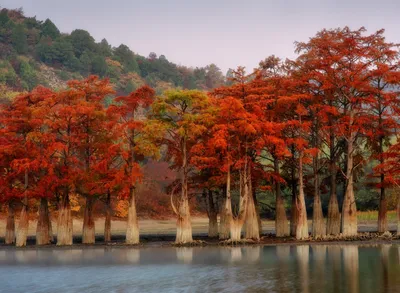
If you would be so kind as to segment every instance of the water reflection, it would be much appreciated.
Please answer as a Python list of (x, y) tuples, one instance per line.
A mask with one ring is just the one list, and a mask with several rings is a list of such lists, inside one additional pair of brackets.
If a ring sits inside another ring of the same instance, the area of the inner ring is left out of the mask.
[[(122, 247), (77, 248), (65, 249), (54, 248), (17, 250), (11, 249), (0, 250), (0, 283), (4, 292), (32, 292), (33, 281), (36, 289), (41, 292), (51, 292), (61, 281), (65, 287), (75, 288), (71, 292), (85, 291), (85, 288), (97, 288), (95, 292), (173, 292), (178, 291), (201, 292), (265, 292), (400, 292), (400, 245), (387, 245), (364, 246), (350, 245), (302, 245), (294, 246), (286, 245), (278, 246), (218, 247), (140, 248)], [(14, 284), (18, 284), (17, 291)]]
[(180, 247), (176, 249), (177, 260), (182, 263), (187, 264), (191, 264), (193, 260), (193, 248), (187, 247)]

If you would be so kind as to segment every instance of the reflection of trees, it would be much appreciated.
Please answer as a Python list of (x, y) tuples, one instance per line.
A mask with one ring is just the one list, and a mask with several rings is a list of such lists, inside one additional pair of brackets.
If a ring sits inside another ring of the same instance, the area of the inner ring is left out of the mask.
[(332, 291), (335, 292), (341, 292), (342, 287), (341, 272), (341, 250), (340, 246), (336, 245), (330, 245), (327, 247), (328, 261), (331, 265), (330, 269), (332, 273), (331, 277), (332, 281), (330, 282), (329, 286), (332, 286)]
[(21, 264), (33, 262), (36, 260), (36, 250), (16, 250), (15, 253), (15, 258), (17, 262), (17, 263), (21, 263)]
[(243, 249), (245, 254), (245, 258), (246, 262), (251, 263), (255, 263), (259, 261), (260, 260), (261, 248), (260, 246), (250, 246)]
[(313, 282), (313, 286), (311, 289), (312, 292), (319, 291), (323, 292), (326, 286), (326, 248), (327, 250), (326, 245), (313, 245), (315, 246), (311, 246), (313, 258), (313, 278), (315, 281)]
[(299, 273), (298, 273), (300, 284), (300, 292), (305, 293), (309, 292), (309, 246), (307, 245), (298, 245), (296, 248), (296, 253)]
[(232, 263), (240, 261), (242, 258), (242, 251), (241, 247), (232, 247), (231, 249), (230, 247), (231, 256), (230, 260)]
[(382, 276), (383, 284), (384, 288), (388, 288), (389, 282), (389, 274), (388, 269), (389, 257), (389, 253), (391, 245), (389, 245), (385, 244), (387, 245), (382, 245), (379, 247), (380, 253), (380, 258), (382, 266)]
[(140, 249), (136, 249), (135, 248), (131, 249), (126, 249), (126, 260), (131, 263), (139, 263), (140, 259)]
[(193, 260), (193, 248), (189, 247), (178, 247), (180, 248), (176, 248), (176, 253), (178, 261), (179, 261), (185, 264), (191, 264)]
[(354, 292), (359, 292), (359, 255), (358, 246), (354, 245), (342, 245), (342, 250), (344, 266), (344, 273), (346, 277), (347, 292), (353, 293)]
[(287, 280), (290, 272), (291, 267), (290, 266), (290, 252), (291, 248), (290, 246), (282, 245), (278, 245), (276, 248), (276, 252), (278, 263), (278, 264), (275, 269), (276, 274), (275, 277), (275, 281), (276, 291), (279, 292), (288, 292), (292, 291), (287, 287), (287, 282), (283, 281)]

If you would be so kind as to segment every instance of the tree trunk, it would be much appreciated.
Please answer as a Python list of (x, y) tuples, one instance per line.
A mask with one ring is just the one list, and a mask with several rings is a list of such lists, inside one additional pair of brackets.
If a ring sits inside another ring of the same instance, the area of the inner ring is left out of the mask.
[(93, 212), (94, 204), (94, 200), (91, 196), (87, 196), (86, 199), (86, 203), (85, 207), (83, 223), (82, 236), (82, 243), (85, 244), (94, 244), (95, 242), (95, 225)]
[(233, 242), (237, 242), (241, 240), (241, 232), (243, 224), (243, 221), (241, 221), (238, 219), (233, 219), (231, 220), (230, 229), (230, 240)]
[(314, 159), (314, 190), (313, 211), (312, 236), (315, 238), (317, 237), (321, 237), (326, 235), (326, 229), (323, 216), (321, 200), (319, 188), (318, 162), (318, 157)]
[(397, 212), (397, 236), (400, 236), (400, 194), (398, 197)]
[(253, 197), (250, 194), (248, 197), (246, 217), (245, 224), (245, 238), (248, 239), (259, 240), (260, 238), (259, 226), (256, 211), (255, 205)]
[(387, 201), (385, 193), (385, 189), (383, 185), (384, 179), (384, 174), (381, 174), (381, 179), (380, 198), (379, 206), (378, 221), (378, 232), (383, 233), (387, 231), (388, 230), (387, 213)]
[(182, 188), (181, 197), (179, 205), (177, 224), (177, 228), (176, 243), (180, 244), (189, 243), (193, 242), (191, 221), (189, 204), (188, 191), (188, 170), (186, 138), (185, 136), (182, 140), (182, 152), (183, 156), (182, 161), (182, 172), (183, 170), (182, 179)]
[(208, 190), (208, 194), (206, 194), (207, 212), (209, 220), (208, 238), (209, 237), (211, 238), (218, 237), (218, 228), (217, 211), (215, 206), (213, 194), (212, 190)]
[(292, 166), (291, 174), (292, 186), (291, 188), (292, 190), (291, 212), (290, 229), (290, 235), (294, 237), (296, 236), (297, 222), (298, 218), (297, 199), (297, 186), (295, 178), (295, 171), (294, 166)]
[(27, 237), (29, 224), (29, 220), (28, 209), (27, 204), (24, 203), (20, 214), (19, 223), (16, 236), (16, 246), (19, 247), (26, 246)]
[(54, 242), (54, 237), (52, 225), (52, 221), (50, 211), (49, 213), (49, 242), (52, 243)]
[[(230, 241), (235, 242), (240, 241), (241, 237), (241, 232), (246, 219), (248, 198), (249, 196), (249, 185), (246, 174), (247, 166), (243, 169), (245, 170), (240, 170), (239, 174), (240, 186), (240, 195), (239, 210), (237, 216), (232, 218), (230, 222)], [(229, 195), (230, 193), (230, 184), (229, 186)]]
[(380, 202), (379, 206), (378, 221), (378, 232), (383, 233), (387, 231), (388, 230), (387, 213), (387, 200), (385, 194), (385, 189), (383, 188), (381, 188)]
[(6, 227), (5, 244), (9, 244), (7, 245), (14, 244), (15, 242), (15, 236), (16, 238), (15, 231), (15, 213), (13, 203), (11, 199), (8, 203), (8, 214)]
[(251, 170), (249, 166), (246, 171), (245, 180), (247, 180), (243, 183), (247, 185), (247, 195), (246, 193), (247, 201), (247, 208), (245, 220), (245, 238), (248, 239), (259, 240), (260, 238), (260, 233), (258, 219), (254, 200), (252, 191), (252, 187)]
[(28, 185), (28, 171), (25, 171), (25, 184), (24, 182), (25, 193), (23, 203), (23, 207), (21, 211), (16, 237), (16, 246), (19, 247), (26, 246), (27, 237), (29, 225), (28, 203), (27, 193)]
[[(385, 174), (381, 172), (380, 177), (380, 200), (379, 204), (378, 223), (378, 232), (383, 233), (387, 231), (388, 230), (387, 213), (387, 201), (385, 193), (385, 188), (384, 184), (385, 178)], [(384, 137), (380, 134), (379, 141), (379, 156), (380, 164), (382, 165), (384, 164), (384, 160), (383, 156), (384, 150), (383, 143), (384, 145)], [(380, 114), (379, 116), (379, 125), (381, 129), (382, 127), (382, 118)]]
[[(317, 152), (313, 159), (314, 190), (313, 207), (312, 235), (315, 238), (322, 237), (326, 235), (326, 229), (323, 214), (321, 200), (320, 192), (319, 163), (319, 153)], [(319, 128), (319, 123), (318, 118), (319, 117), (315, 116), (314, 123), (314, 147), (320, 149)]]
[[(286, 214), (284, 199), (282, 196), (280, 182), (276, 180), (274, 185), (275, 185), (276, 207), (276, 214), (275, 225), (276, 237), (283, 237), (288, 236), (289, 232), (289, 229)], [(278, 160), (274, 157), (274, 170), (277, 175), (279, 175), (279, 164)]]
[(61, 201), (59, 204), (59, 213), (57, 223), (57, 246), (68, 245), (73, 245), (73, 221), (71, 213), (71, 206), (70, 208), (68, 190), (61, 199)]
[(106, 206), (105, 224), (104, 231), (104, 241), (106, 242), (110, 242), (111, 240), (111, 196), (110, 191), (109, 189), (107, 193)]
[(221, 210), (220, 218), (219, 235), (219, 239), (224, 240), (226, 240), (230, 238), (230, 229), (231, 223), (233, 220), (232, 206), (231, 199), (231, 182), (230, 167), (228, 162), (227, 180), (226, 185), (226, 191), (224, 203)]
[(328, 207), (327, 230), (327, 234), (330, 235), (336, 235), (340, 234), (340, 218), (339, 207), (336, 190), (336, 173), (337, 175), (336, 165), (334, 161), (331, 161), (330, 164), (331, 175), (330, 182), (330, 198)]
[(320, 195), (319, 193), (316, 195), (314, 195), (313, 210), (313, 219), (312, 234), (314, 238), (318, 237), (322, 237), (326, 235), (326, 229), (323, 215)]
[[(353, 159), (354, 161), (353, 150), (354, 152), (353, 145), (355, 140), (356, 134), (352, 131), (350, 136), (350, 140), (347, 144), (347, 168), (346, 172), (347, 182), (342, 209), (342, 219), (341, 226), (342, 234), (346, 236), (350, 236), (357, 235), (357, 214), (355, 198), (354, 194), (353, 179)], [(353, 115), (350, 115), (350, 120), (349, 124), (352, 125), (353, 121)]]
[(183, 197), (179, 206), (179, 213), (177, 221), (177, 228), (176, 243), (181, 244), (189, 243), (193, 242), (192, 233), (192, 229), (190, 215), (189, 202), (187, 197)]
[(136, 206), (136, 190), (134, 186), (132, 186), (130, 190), (129, 206), (128, 213), (127, 226), (126, 239), (126, 243), (129, 244), (138, 244), (139, 242), (139, 228), (137, 215)]
[(305, 200), (303, 182), (303, 164), (302, 162), (303, 158), (303, 154), (304, 153), (300, 152), (299, 157), (299, 191), (296, 202), (297, 216), (297, 220), (296, 235), (296, 239), (306, 239), (309, 237), (308, 230), (307, 213), (306, 211)]
[(39, 218), (37, 222), (36, 237), (36, 245), (45, 245), (50, 244), (50, 220), (49, 215), (48, 202), (46, 198), (41, 198), (40, 201), (39, 214)]
[(255, 208), (257, 219), (258, 226), (259, 232), (260, 237), (262, 234), (262, 223), (260, 214), (261, 212), (260, 204), (259, 203), (256, 196), (256, 190), (253, 185), (252, 190), (252, 195), (255, 206)]
[(220, 240), (224, 240), (229, 239), (230, 227), (230, 222), (232, 218), (232, 216), (231, 199), (226, 197), (223, 204), (221, 208), (220, 217), (219, 234), (219, 238)]

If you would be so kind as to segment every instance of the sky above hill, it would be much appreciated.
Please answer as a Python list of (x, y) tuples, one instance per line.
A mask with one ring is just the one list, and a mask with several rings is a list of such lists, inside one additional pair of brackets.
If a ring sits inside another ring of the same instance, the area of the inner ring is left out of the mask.
[(234, 68), (240, 65), (245, 66), (249, 72), (257, 66), (259, 61), (272, 54), (284, 58), (295, 58), (294, 41), (306, 41), (318, 31), (324, 28), (333, 28), (347, 26), (355, 30), (363, 26), (371, 33), (385, 27), (387, 40), (393, 42), (400, 42), (400, 28), (399, 23), (400, 1), (392, 0), (248, 0), (203, 0), (199, 1), (177, 0), (109, 0), (0, 0), (0, 6), (7, 8), (23, 8), (26, 16), (36, 16), (40, 20), (50, 19), (57, 25), (61, 32), (70, 32), (77, 28), (88, 30), (98, 42), (104, 37), (114, 46), (124, 43), (137, 53), (146, 56), (151, 52), (164, 55), (172, 62), (188, 66), (204, 66), (211, 63), (217, 64), (225, 73), (228, 68)]

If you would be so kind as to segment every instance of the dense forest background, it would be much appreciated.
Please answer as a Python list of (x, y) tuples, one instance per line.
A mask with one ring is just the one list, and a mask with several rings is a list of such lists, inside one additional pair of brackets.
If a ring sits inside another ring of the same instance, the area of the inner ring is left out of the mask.
[(159, 95), (168, 88), (179, 87), (187, 89), (193, 89), (210, 90), (224, 83), (225, 77), (216, 65), (212, 64), (199, 68), (194, 68), (178, 65), (171, 62), (163, 55), (158, 56), (152, 51), (147, 58), (136, 54), (127, 46), (123, 44), (113, 47), (104, 39), (97, 43), (88, 31), (77, 29), (69, 34), (61, 32), (49, 18), (44, 21), (38, 20), (34, 17), (28, 17), (24, 16), (22, 9), (10, 10), (3, 8), (0, 12), (0, 82), (15, 91), (31, 90), (39, 84), (56, 89), (63, 86), (65, 81), (72, 79), (80, 79), (92, 74), (110, 78), (118, 94), (127, 94), (143, 84), (149, 84)]
[[(0, 103), (6, 103), (20, 92), (29, 91), (38, 85), (42, 85), (56, 90), (65, 87), (67, 81), (73, 79), (82, 79), (92, 74), (109, 78), (114, 87), (117, 95), (126, 95), (141, 86), (147, 84), (156, 90), (156, 94), (161, 95), (165, 90), (173, 88), (196, 89), (207, 91), (228, 83), (232, 73), (230, 69), (225, 76), (215, 64), (211, 64), (204, 67), (194, 68), (175, 64), (169, 61), (166, 56), (152, 52), (146, 57), (136, 54), (127, 46), (123, 44), (113, 48), (105, 39), (98, 42), (85, 30), (77, 29), (69, 33), (62, 33), (50, 19), (43, 21), (24, 16), (22, 9), (10, 10), (3, 8), (0, 12)], [(149, 177), (158, 177), (160, 170), (170, 174), (158, 180), (161, 184), (154, 187), (151, 182), (146, 182), (150, 187), (143, 187), (143, 194), (152, 194), (154, 199), (148, 202), (148, 206), (139, 208), (143, 215), (153, 216), (171, 213), (168, 204), (168, 198), (159, 191), (165, 185), (164, 180), (172, 180), (175, 175), (164, 164), (162, 168), (153, 164), (148, 166)], [(374, 189), (376, 178), (371, 177), (373, 161), (358, 170), (356, 177), (356, 191), (357, 209), (362, 210), (378, 210), (379, 197), (378, 190)], [(263, 216), (274, 218), (275, 199), (271, 191), (258, 190), (257, 194)], [(312, 210), (312, 188), (305, 177), (306, 185), (306, 199), (307, 209)], [(394, 209), (396, 204), (396, 196), (393, 191), (389, 191), (388, 209)], [(325, 214), (328, 205), (329, 195), (327, 191), (322, 197), (323, 209)], [(341, 204), (343, 189), (343, 182), (338, 188), (339, 205)], [(121, 216), (127, 215), (123, 211), (127, 208), (123, 206), (119, 209)], [(285, 195), (289, 200), (290, 194), (289, 187)], [(81, 205), (76, 202), (77, 211)]]

